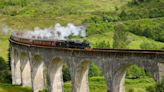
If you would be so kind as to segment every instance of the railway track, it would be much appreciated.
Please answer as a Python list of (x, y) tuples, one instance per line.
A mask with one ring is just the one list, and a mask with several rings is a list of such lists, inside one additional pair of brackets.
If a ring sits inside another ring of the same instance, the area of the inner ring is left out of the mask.
[(131, 49), (117, 49), (103, 48), (95, 48), (83, 49), (69, 48), (54, 47), (50, 46), (44, 46), (34, 45), (18, 42), (11, 39), (9, 39), (10, 43), (13, 44), (23, 45), (24, 46), (31, 47), (46, 48), (51, 49), (64, 50), (75, 51), (90, 52), (105, 52), (103, 53), (107, 52), (108, 53), (110, 52), (113, 53), (111, 52), (116, 53), (132, 53), (132, 54), (136, 53), (137, 55), (137, 53), (146, 54), (162, 54), (164, 57), (164, 50), (145, 50)]

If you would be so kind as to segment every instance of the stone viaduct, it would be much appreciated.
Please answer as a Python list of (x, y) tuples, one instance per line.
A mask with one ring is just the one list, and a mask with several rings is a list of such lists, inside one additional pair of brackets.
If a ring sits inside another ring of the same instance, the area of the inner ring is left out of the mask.
[(101, 69), (106, 80), (107, 86), (107, 92), (124, 92), (124, 81), (126, 73), (127, 68), (132, 65), (137, 65), (142, 67), (150, 73), (154, 79), (158, 83), (160, 82), (161, 78), (164, 74), (164, 51), (148, 50), (128, 50), (106, 49), (95, 49), (92, 51), (88, 51), (84, 49), (55, 48), (51, 47), (37, 46), (16, 42), (10, 39), (11, 66), (12, 76), (12, 84), (32, 87), (33, 91), (34, 92), (38, 92), (38, 91), (43, 89), (47, 84), (48, 88), (48, 92), (64, 92), (62, 73), (62, 68), (64, 64), (68, 65), (71, 76), (72, 84), (72, 92), (89, 92), (88, 72), (89, 68), (89, 63), (92, 62), (96, 64)]

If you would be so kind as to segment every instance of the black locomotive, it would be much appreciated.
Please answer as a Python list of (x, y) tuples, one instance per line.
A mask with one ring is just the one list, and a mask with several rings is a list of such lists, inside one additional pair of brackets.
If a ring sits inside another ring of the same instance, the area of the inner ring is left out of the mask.
[(82, 49), (86, 48), (90, 48), (89, 43), (90, 42), (85, 41), (81, 42), (81, 41), (67, 40), (60, 40), (56, 41), (56, 47), (69, 48), (78, 48)]

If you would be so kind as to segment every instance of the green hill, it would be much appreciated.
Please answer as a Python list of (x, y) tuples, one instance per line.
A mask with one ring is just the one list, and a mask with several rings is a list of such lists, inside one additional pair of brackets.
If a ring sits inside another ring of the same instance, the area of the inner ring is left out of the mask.
[[(78, 37), (70, 37), (70, 39), (87, 40), (90, 42), (92, 47), (97, 47), (97, 44), (105, 42), (110, 44), (109, 48), (112, 48), (113, 40), (113, 36), (115, 31), (114, 27), (120, 22), (124, 24), (126, 28), (127, 35), (129, 43), (127, 47), (129, 49), (142, 49), (141, 45), (145, 44), (149, 49), (160, 49), (164, 48), (164, 0), (0, 0), (0, 25), (0, 41), (0, 50), (0, 54), (7, 62), (8, 56), (8, 52), (9, 44), (8, 39), (12, 31), (22, 31), (31, 30), (36, 27), (44, 28), (52, 26), (56, 23), (60, 23), (65, 26), (69, 22), (73, 23), (76, 25), (82, 24), (87, 26), (87, 37), (83, 39)], [(143, 80), (148, 79), (146, 83), (143, 82), (141, 77), (141, 79), (136, 79), (135, 82), (139, 82), (134, 84), (134, 80), (129, 79), (126, 80), (126, 89), (134, 88), (134, 92), (139, 92), (137, 91), (145, 92), (145, 87), (151, 85), (155, 85), (151, 78), (143, 78)], [(4, 84), (0, 84), (0, 91), (9, 92), (9, 91), (14, 92), (18, 92), (18, 91), (22, 92), (26, 92), (32, 91), (26, 88), (20, 88), (16, 86), (12, 86)], [(92, 82), (93, 81), (99, 80), (99, 78), (95, 78), (95, 80), (91, 80), (91, 90), (92, 91), (96, 92), (95, 88), (100, 89), (102, 88), (105, 89), (105, 83), (103, 86), (99, 85), (99, 82), (96, 84)], [(65, 85), (66, 90), (69, 91), (70, 89), (70, 82), (66, 82)], [(1, 30), (5, 27), (9, 30), (9, 34), (5, 34)], [(143, 83), (137, 81), (141, 80)], [(145, 85), (142, 88), (141, 85)], [(101, 78), (100, 79), (104, 81), (105, 81)], [(149, 47), (150, 44), (150, 48)]]
[(86, 15), (95, 12), (99, 11), (104, 12), (114, 11), (115, 9), (115, 7), (120, 7), (127, 3), (128, 0), (123, 0), (125, 1), (119, 0), (101, 0), (103, 1), (95, 0), (59, 0), (23, 0), (0, 0), (1, 4), (0, 5), (0, 10), (2, 13), (2, 15), (15, 16), (37, 16), (35, 17), (41, 16), (45, 16), (49, 17), (70, 15)]
[[(26, 0), (0, 0), (0, 24), (8, 25), (8, 27), (10, 27), (16, 31), (22, 31), (32, 29), (37, 26), (42, 28), (49, 27), (55, 24), (56, 23), (60, 23), (64, 25), (68, 23), (69, 22), (71, 22), (75, 24), (81, 24), (87, 19), (88, 19), (93, 16), (99, 16), (96, 14), (102, 14), (106, 12), (114, 12), (116, 8), (118, 8), (122, 7), (127, 4), (129, 0), (125, 0), (124, 2), (121, 0), (104, 0), (100, 2), (99, 0), (79, 0), (81, 1), (73, 0)], [(0, 51), (4, 52), (5, 53), (0, 53), (0, 56), (3, 56), (7, 61), (8, 39), (9, 35), (5, 36), (2, 31), (1, 33), (0, 31), (0, 43), (4, 45), (1, 45), (0, 47)], [(0, 30), (1, 29), (5, 26), (2, 26), (4, 25), (0, 26)]]
[[(38, 0), (32, 1), (34, 0), (1, 0), (0, 7), (0, 13), (1, 11), (0, 20), (0, 24), (5, 24), (15, 30), (22, 31), (32, 29), (38, 26), (42, 28), (49, 27), (56, 23), (60, 23), (64, 25), (70, 22), (77, 24), (83, 24), (87, 25), (87, 33), (88, 37), (86, 39), (90, 41), (93, 47), (96, 42), (105, 41), (109, 41), (112, 46), (112, 35), (114, 31), (114, 27), (117, 23), (122, 22), (127, 26), (131, 40), (132, 40), (128, 47), (131, 49), (140, 49), (140, 45), (143, 41), (147, 41), (155, 43), (159, 49), (163, 47), (164, 38), (164, 27), (163, 29), (164, 23), (164, 6), (162, 5), (164, 2), (163, 0), (141, 0), (136, 3), (135, 0), (128, 0), (124, 1), (120, 0), (101, 0), (103, 1), (95, 0), (83, 0), (79, 1), (75, 0)], [(1, 37), (0, 42), (1, 44), (5, 44), (0, 46), (0, 51), (5, 52), (0, 54), (2, 56), (7, 60), (7, 56), (8, 42), (7, 40), (9, 36), (5, 36), (1, 31), (0, 33)], [(4, 27), (0, 26), (0, 29)], [(101, 37), (101, 39), (98, 38)], [(147, 39), (149, 40), (144, 40)]]

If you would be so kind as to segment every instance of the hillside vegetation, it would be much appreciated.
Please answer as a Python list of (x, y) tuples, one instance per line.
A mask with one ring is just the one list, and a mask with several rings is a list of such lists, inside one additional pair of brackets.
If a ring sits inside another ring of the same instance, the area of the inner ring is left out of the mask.
[[(23, 31), (32, 30), (36, 27), (45, 28), (53, 26), (57, 23), (62, 23), (60, 24), (65, 25), (70, 22), (76, 25), (85, 25), (87, 28), (87, 38), (73, 37), (69, 37), (69, 39), (88, 40), (93, 48), (116, 48), (139, 49), (150, 49), (159, 50), (164, 49), (164, 0), (0, 0), (0, 56), (6, 60), (1, 64), (7, 64), (8, 58), (8, 52), (9, 44), (8, 39), (12, 31)], [(157, 88), (158, 90), (158, 86), (155, 86), (154, 80), (150, 76), (144, 69), (137, 66), (133, 66), (128, 69), (126, 77), (126, 92), (154, 92), (156, 91), (149, 91)], [(99, 68), (91, 63), (91, 67), (89, 72), (90, 92), (96, 92), (105, 91), (106, 89), (105, 81)], [(32, 90), (29, 88), (21, 88), (18, 86), (13, 86), (6, 84), (0, 84), (0, 92), (29, 92)], [(71, 88), (70, 76), (68, 69), (64, 69), (64, 75), (66, 75), (64, 86), (66, 92), (70, 92)], [(9, 79), (5, 79), (7, 78), (3, 76), (9, 77), (10, 74), (4, 75), (9, 72), (8, 67), (3, 69), (0, 73), (0, 83), (6, 81), (12, 81)], [(148, 91), (146, 90), (148, 86)]]
[(34, 17), (42, 16), (51, 17), (64, 16), (68, 15), (68, 16), (72, 15), (76, 15), (76, 16), (80, 15), (84, 15), (97, 12), (105, 12), (114, 11), (115, 9), (115, 7), (120, 7), (127, 3), (128, 0), (123, 0), (125, 1), (119, 0), (101, 0), (103, 1), (95, 0), (59, 0), (23, 0), (1, 0), (0, 8), (2, 13), (2, 15), (17, 16), (36, 16)]

